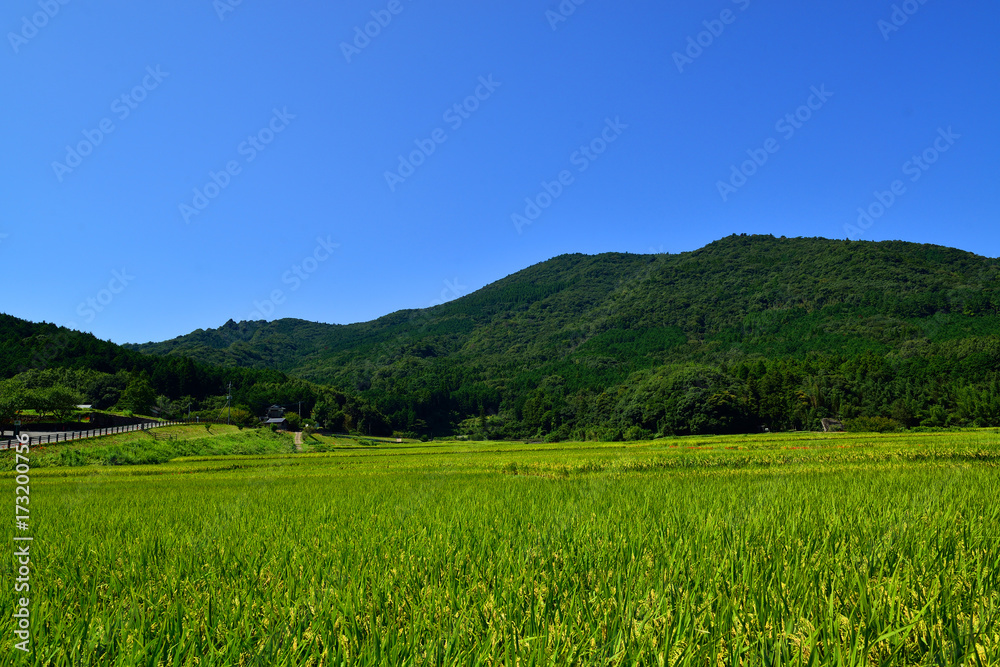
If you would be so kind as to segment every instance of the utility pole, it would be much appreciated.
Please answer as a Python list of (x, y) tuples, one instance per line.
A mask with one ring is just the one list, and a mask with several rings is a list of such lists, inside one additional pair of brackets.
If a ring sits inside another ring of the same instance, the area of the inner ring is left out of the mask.
[(231, 425), (231, 389), (232, 383), (230, 380), (229, 384), (227, 398), (227, 425)]

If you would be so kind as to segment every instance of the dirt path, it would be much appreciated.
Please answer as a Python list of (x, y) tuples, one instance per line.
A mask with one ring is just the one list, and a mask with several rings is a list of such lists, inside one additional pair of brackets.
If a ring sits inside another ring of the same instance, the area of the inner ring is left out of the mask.
[(295, 449), (298, 453), (302, 451), (302, 432), (294, 432), (294, 439)]

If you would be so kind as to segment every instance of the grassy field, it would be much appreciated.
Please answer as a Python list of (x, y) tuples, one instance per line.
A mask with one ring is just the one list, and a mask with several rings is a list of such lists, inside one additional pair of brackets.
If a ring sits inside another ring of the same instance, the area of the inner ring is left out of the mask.
[[(993, 430), (880, 436), (804, 434), (677, 439), (643, 443), (425, 443), (364, 445), (340, 438), (305, 439), (303, 453), (293, 453), (289, 437), (172, 426), (178, 441), (98, 440), (76, 447), (93, 466), (62, 460), (62, 445), (42, 451), (31, 479), (33, 653), (25, 658), (13, 650), (13, 623), (8, 613), (0, 621), (0, 663), (43, 665), (830, 665), (1000, 665), (1000, 435)], [(158, 465), (109, 465), (108, 452), (115, 448), (155, 449)], [(4, 610), (14, 608), (12, 584), (0, 590)], [(13, 511), (13, 473), (1, 485)], [(173, 460), (159, 462), (167, 445), (175, 447)], [(8, 546), (14, 533), (12, 520), (3, 523)]]

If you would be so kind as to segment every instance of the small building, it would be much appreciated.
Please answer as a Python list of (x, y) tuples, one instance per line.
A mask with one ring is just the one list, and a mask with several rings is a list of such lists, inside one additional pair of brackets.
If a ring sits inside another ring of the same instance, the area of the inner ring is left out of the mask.
[(263, 425), (275, 425), (281, 429), (286, 429), (290, 426), (288, 422), (284, 417), (285, 408), (277, 405), (272, 405), (267, 412), (267, 416), (262, 419)]

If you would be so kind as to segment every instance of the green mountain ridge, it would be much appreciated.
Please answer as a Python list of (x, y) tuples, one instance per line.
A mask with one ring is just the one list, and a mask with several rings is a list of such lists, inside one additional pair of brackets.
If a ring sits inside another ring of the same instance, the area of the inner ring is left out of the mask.
[[(0, 313), (0, 427), (8, 426), (26, 410), (38, 411), (54, 416), (70, 414), (76, 404), (89, 403), (99, 410), (118, 409), (148, 416), (155, 406), (164, 417), (186, 417), (193, 410), (195, 415), (208, 420), (233, 418), (233, 424), (256, 425), (268, 406), (275, 402), (289, 407), (301, 401), (312, 409), (317, 405), (326, 406), (328, 419), (336, 422), (337, 428), (388, 434), (388, 421), (361, 398), (286, 375), (273, 369), (228, 367), (224, 368), (183, 357), (145, 355), (93, 336), (47, 323), (34, 323)], [(234, 410), (222, 412), (231, 385)]]
[(396, 430), (415, 433), (463, 432), (528, 437), (625, 437), (626, 433), (677, 433), (815, 427), (823, 416), (892, 418), (901, 424), (985, 423), (1000, 360), (1000, 265), (997, 260), (950, 248), (901, 242), (860, 242), (742, 235), (727, 237), (695, 251), (673, 255), (563, 255), (525, 269), (459, 299), (429, 309), (401, 311), (364, 324), (328, 325), (296, 320), (234, 323), (163, 342), (128, 347), (149, 354), (184, 357), (219, 366), (269, 369), (364, 396), (384, 414)]

